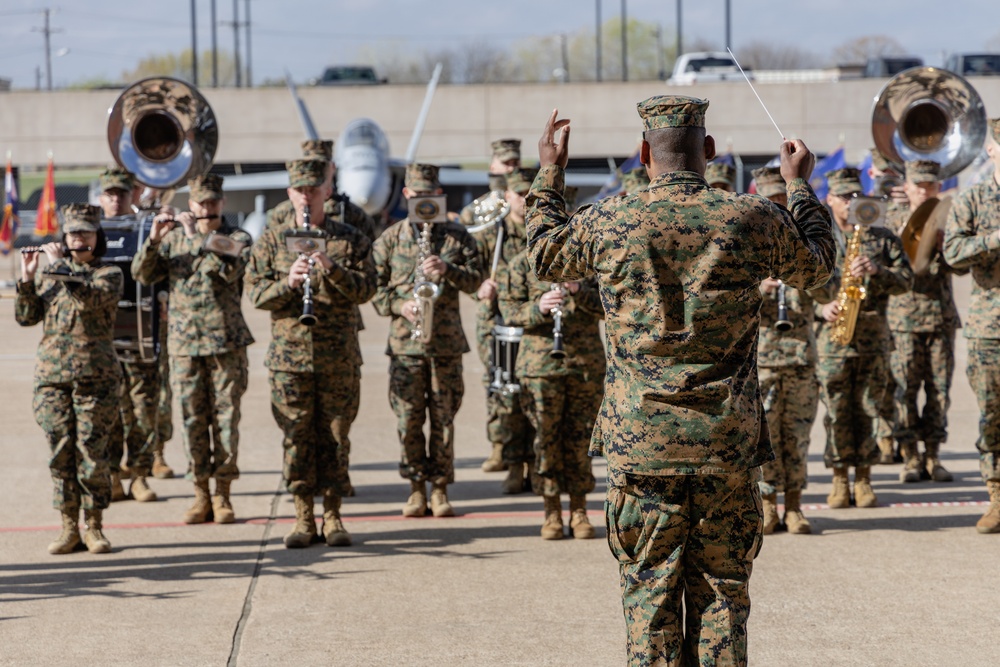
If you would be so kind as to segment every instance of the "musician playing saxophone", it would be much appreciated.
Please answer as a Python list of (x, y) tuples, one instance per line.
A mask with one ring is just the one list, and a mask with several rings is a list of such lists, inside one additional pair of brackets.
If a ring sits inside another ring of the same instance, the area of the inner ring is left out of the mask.
[[(825, 287), (814, 291), (815, 298), (822, 306), (817, 309), (821, 320), (817, 332), (818, 365), (816, 374), (820, 384), (820, 396), (828, 412), (824, 420), (827, 436), (824, 460), (826, 467), (833, 469), (833, 487), (827, 501), (833, 510), (850, 506), (849, 467), (856, 469), (853, 493), (857, 507), (875, 507), (878, 501), (870, 482), (870, 466), (879, 460), (879, 452), (875, 439), (875, 424), (885, 389), (891, 339), (886, 317), (889, 296), (903, 293), (913, 286), (913, 273), (899, 238), (886, 228), (878, 226), (861, 227), (856, 231), (849, 219), (850, 201), (862, 192), (858, 169), (846, 168), (828, 173), (829, 192), (826, 200), (832, 211), (835, 222), (845, 239), (844, 246), (838, 248), (837, 272)], [(837, 299), (846, 272), (861, 281), (867, 294), (860, 303), (854, 335), (846, 346), (835, 341), (834, 334), (840, 309)], [(858, 253), (845, 268), (844, 255), (856, 233), (862, 234)]]
[[(816, 343), (814, 331), (814, 302), (809, 291), (797, 289), (772, 278), (767, 278), (761, 284), (762, 302), (760, 312), (757, 358), (761, 397), (776, 459), (762, 464), (762, 479), (760, 483), (764, 517), (763, 531), (766, 536), (784, 527), (790, 534), (810, 534), (812, 529), (801, 508), (801, 495), (807, 484), (807, 459), (812, 425), (815, 419), (819, 398), (815, 372), (816, 360)], [(757, 193), (786, 209), (788, 201), (786, 184), (778, 167), (764, 167), (753, 172)], [(785, 515), (779, 519), (777, 508), (777, 495), (781, 491), (784, 495)], [(783, 301), (785, 330), (779, 324)]]
[(477, 350), (485, 369), (484, 384), (487, 388), (487, 436), (492, 446), (491, 453), (482, 465), (483, 472), (509, 471), (501, 489), (504, 494), (516, 494), (525, 490), (528, 469), (533, 460), (532, 443), (534, 439), (533, 429), (521, 409), (519, 399), (515, 395), (488, 391), (492, 380), (490, 361), (493, 344), (492, 329), (497, 324), (504, 324), (499, 316), (496, 274), (504, 269), (512, 259), (526, 248), (526, 235), (524, 219), (525, 197), (538, 170), (517, 168), (507, 175), (504, 197), (508, 207), (506, 214), (484, 228), (473, 232), (481, 264), (487, 273), (475, 296), (479, 303), (476, 326)]
[[(387, 353), (390, 357), (389, 399), (397, 420), (397, 429), (401, 446), (400, 475), (411, 483), (411, 493), (402, 511), (404, 516), (425, 516), (428, 504), (426, 484), (431, 483), (430, 507), (434, 516), (451, 516), (454, 512), (447, 495), (447, 486), (454, 482), (454, 417), (461, 404), (464, 391), (461, 355), (470, 350), (461, 323), (458, 298), (459, 291), (471, 294), (480, 286), (483, 277), (474, 239), (459, 222), (434, 223), (425, 234), (424, 225), (406, 218), (389, 227), (375, 242), (373, 252), (378, 281), (374, 305), (380, 315), (391, 317)], [(403, 193), (405, 199), (440, 194), (437, 166), (411, 163), (407, 168)], [(438, 294), (433, 303), (433, 317), (414, 300), (415, 282), (430, 281), (438, 286)], [(429, 415), (431, 437), (425, 442), (423, 426)], [(425, 334), (414, 339), (413, 331), (418, 326)]]
[[(189, 212), (162, 211), (155, 218), (148, 238), (132, 262), (132, 275), (140, 282), (149, 286), (166, 280), (170, 305), (167, 320), (167, 347), (173, 393), (178, 397), (183, 417), (183, 440), (190, 466), (188, 476), (194, 483), (194, 502), (182, 519), (187, 523), (202, 523), (212, 518), (217, 523), (233, 523), (236, 517), (230, 498), (230, 483), (239, 477), (238, 459), (241, 398), (247, 387), (248, 371), (246, 347), (254, 341), (241, 312), (244, 271), (250, 256), (250, 236), (245, 231), (225, 226), (222, 217), (225, 201), (222, 176), (207, 174), (189, 180)], [(227, 254), (214, 251), (212, 241), (226, 243)], [(215, 479), (215, 494), (210, 494), (209, 481)]]
[[(287, 192), (296, 212), (293, 220), (266, 228), (252, 250), (246, 274), (250, 298), (256, 307), (271, 312), (271, 338), (264, 365), (269, 369), (273, 416), (283, 433), (283, 476), (287, 488), (294, 498), (296, 522), (284, 539), (286, 548), (308, 547), (317, 535), (313, 504), (315, 495), (323, 495), (323, 536), (328, 546), (346, 546), (352, 542), (340, 518), (341, 499), (349, 491), (350, 481), (340, 448), (350, 449), (349, 430), (358, 412), (361, 356), (357, 332), (358, 305), (370, 300), (375, 291), (376, 279), (370, 243), (363, 233), (324, 215), (323, 204), (328, 195), (327, 160), (304, 159), (287, 162), (290, 185)], [(323, 232), (310, 254), (289, 248), (288, 233), (304, 227), (307, 210), (312, 229)], [(309, 276), (316, 324), (309, 326), (301, 322), (305, 278)]]
[[(542, 539), (563, 539), (564, 529), (560, 494), (569, 495), (570, 529), (576, 539), (593, 538), (595, 533), (586, 513), (586, 494), (594, 490), (595, 482), (588, 450), (603, 395), (606, 361), (599, 326), (604, 314), (595, 279), (554, 285), (537, 279), (529, 264), (527, 253), (523, 252), (501, 273), (500, 310), (507, 325), (525, 328), (515, 367), (522, 391), (516, 395), (535, 432), (530, 480), (534, 493), (543, 497), (545, 516), (541, 532)], [(554, 313), (559, 311), (563, 336), (563, 356), (554, 355)]]

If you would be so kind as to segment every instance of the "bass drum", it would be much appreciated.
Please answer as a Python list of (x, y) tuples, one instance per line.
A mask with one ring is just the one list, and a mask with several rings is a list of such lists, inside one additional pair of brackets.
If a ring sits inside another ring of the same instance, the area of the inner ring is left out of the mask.
[(107, 251), (102, 260), (120, 267), (124, 277), (122, 298), (119, 302), (114, 331), (114, 346), (120, 361), (153, 363), (157, 360), (160, 346), (159, 339), (160, 319), (158, 306), (155, 296), (159, 290), (167, 288), (163, 285), (144, 286), (133, 278), (130, 264), (149, 234), (152, 223), (152, 215), (138, 220), (130, 217), (103, 219), (101, 224), (107, 240)]

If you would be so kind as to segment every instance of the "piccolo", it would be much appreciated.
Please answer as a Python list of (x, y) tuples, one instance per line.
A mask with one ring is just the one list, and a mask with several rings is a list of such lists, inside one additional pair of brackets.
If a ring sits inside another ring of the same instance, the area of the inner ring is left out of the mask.
[[(44, 252), (43, 246), (28, 246), (20, 248), (20, 253), (23, 255)], [(62, 246), (61, 249), (63, 254), (74, 252), (92, 252), (93, 248), (90, 246), (83, 246), (79, 248), (70, 248), (66, 246)]]

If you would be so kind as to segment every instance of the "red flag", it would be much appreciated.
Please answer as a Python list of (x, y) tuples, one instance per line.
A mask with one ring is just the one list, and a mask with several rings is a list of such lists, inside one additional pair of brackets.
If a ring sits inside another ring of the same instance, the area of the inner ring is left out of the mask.
[(12, 249), (20, 221), (18, 214), (18, 193), (14, 182), (10, 157), (8, 153), (5, 178), (5, 195), (2, 220), (0, 224), (0, 252), (6, 255)]
[(42, 237), (55, 235), (58, 231), (58, 221), (56, 213), (56, 204), (53, 161), (50, 153), (48, 164), (46, 179), (37, 212), (35, 235)]

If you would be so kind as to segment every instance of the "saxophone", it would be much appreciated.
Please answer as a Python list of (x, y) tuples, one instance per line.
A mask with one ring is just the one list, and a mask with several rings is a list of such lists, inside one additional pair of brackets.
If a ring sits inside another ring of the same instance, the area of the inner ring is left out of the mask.
[(431, 244), (432, 222), (424, 222), (418, 241), (419, 251), (417, 261), (413, 291), (413, 297), (416, 303), (416, 315), (411, 334), (411, 340), (416, 340), (425, 344), (430, 342), (432, 337), (433, 317), (434, 302), (439, 294), (440, 289), (438, 285), (426, 277), (423, 268), (423, 263), (432, 253)]
[(836, 321), (832, 324), (831, 339), (838, 344), (846, 346), (852, 341), (862, 301), (866, 298), (866, 290), (863, 284), (864, 277), (852, 276), (850, 267), (856, 257), (860, 255), (861, 244), (864, 230), (861, 225), (855, 225), (853, 235), (848, 244), (845, 252), (843, 273), (841, 279), (841, 285), (837, 297), (839, 311)]

